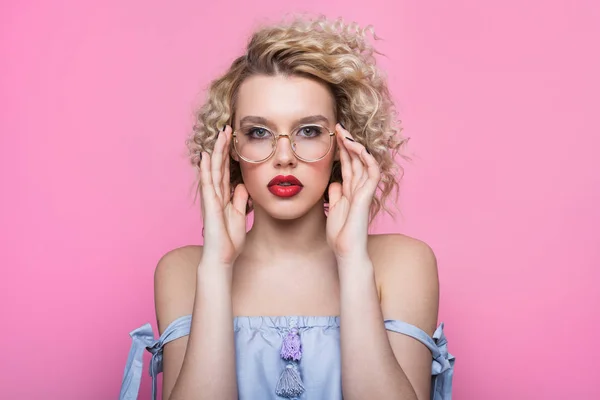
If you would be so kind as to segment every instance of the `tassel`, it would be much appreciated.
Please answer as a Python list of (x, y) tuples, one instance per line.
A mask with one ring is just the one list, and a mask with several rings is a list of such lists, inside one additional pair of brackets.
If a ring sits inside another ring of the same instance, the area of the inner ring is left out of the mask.
[(283, 342), (280, 354), (281, 358), (288, 361), (292, 360), (295, 361), (299, 361), (302, 355), (300, 338), (298, 333), (298, 329), (294, 327), (288, 333)]
[(303, 383), (296, 363), (302, 358), (302, 349), (299, 332), (295, 325), (295, 321), (291, 321), (292, 326), (283, 341), (280, 353), (281, 358), (288, 362), (277, 383), (275, 392), (278, 396), (288, 398), (296, 398), (306, 390)]
[(289, 363), (286, 367), (282, 373), (276, 386), (276, 394), (281, 397), (289, 398), (293, 398), (297, 397), (303, 393), (305, 389), (299, 373), (296, 367), (293, 363)]

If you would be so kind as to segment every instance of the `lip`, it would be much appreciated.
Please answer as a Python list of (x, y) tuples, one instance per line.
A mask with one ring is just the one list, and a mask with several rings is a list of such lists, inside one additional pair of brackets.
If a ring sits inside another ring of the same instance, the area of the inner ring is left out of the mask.
[(292, 175), (282, 176), (284, 175), (279, 175), (275, 177), (266, 185), (269, 187), (283, 183), (289, 183), (290, 185), (294, 185), (298, 186), (303, 187), (302, 183), (294, 176)]
[[(271, 193), (279, 197), (286, 198), (294, 196), (300, 192), (303, 188), (302, 183), (296, 178), (292, 175), (285, 176), (281, 175), (278, 175), (271, 180), (268, 184), (268, 188)], [(280, 184), (285, 182), (290, 184), (284, 186), (280, 186)]]

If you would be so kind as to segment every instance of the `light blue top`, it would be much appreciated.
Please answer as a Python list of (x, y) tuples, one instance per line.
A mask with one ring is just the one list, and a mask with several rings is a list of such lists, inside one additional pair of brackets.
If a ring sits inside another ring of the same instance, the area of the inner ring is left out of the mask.
[[(276, 387), (282, 373), (288, 363), (279, 356), (283, 340), (293, 326), (298, 330), (301, 342), (302, 356), (296, 365), (304, 386), (304, 393), (292, 399), (303, 400), (342, 400), (340, 345), (340, 317), (302, 316), (268, 317), (234, 317), (237, 379), (239, 400), (281, 400), (285, 398), (276, 395)], [(158, 340), (155, 340), (151, 325), (147, 323), (129, 333), (133, 340), (125, 368), (119, 400), (137, 400), (143, 366), (143, 350), (148, 350), (152, 355), (149, 372), (152, 377), (152, 399), (155, 400), (157, 395), (157, 375), (162, 372), (162, 351), (164, 344), (189, 334), (191, 322), (191, 314), (177, 319), (170, 324)], [(451, 396), (454, 356), (448, 353), (447, 342), (443, 332), (443, 322), (439, 325), (432, 337), (413, 325), (397, 320), (385, 320), (385, 326), (387, 330), (410, 336), (418, 340), (430, 349), (433, 358), (431, 400), (450, 400)], [(367, 347), (356, 351), (368, 351)]]

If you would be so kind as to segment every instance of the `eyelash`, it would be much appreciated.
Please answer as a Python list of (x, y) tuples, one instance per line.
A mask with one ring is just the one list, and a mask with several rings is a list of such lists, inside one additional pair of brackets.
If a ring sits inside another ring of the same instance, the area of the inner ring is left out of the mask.
[(267, 129), (259, 127), (254, 127), (250, 129), (244, 135), (254, 137), (254, 133), (259, 130), (261, 130), (269, 132), (271, 132), (267, 130)]
[[(295, 131), (302, 132), (300, 131), (311, 128), (310, 129), (315, 131), (315, 135), (313, 136), (307, 136), (310, 137), (314, 137), (318, 136), (323, 133), (322, 132), (322, 128), (319, 126), (308, 125), (300, 127)], [(269, 132), (271, 132), (271, 131), (265, 128), (261, 127), (252, 127), (245, 132), (245, 135), (248, 136), (255, 137), (254, 135), (256, 131), (261, 130)]]

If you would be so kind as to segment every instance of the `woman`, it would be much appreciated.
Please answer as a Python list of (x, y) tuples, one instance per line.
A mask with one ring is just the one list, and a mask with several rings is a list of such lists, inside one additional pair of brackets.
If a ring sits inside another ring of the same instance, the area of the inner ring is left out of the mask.
[[(131, 333), (133, 343), (122, 386), (121, 399), (137, 398), (143, 349), (152, 351), (153, 396), (156, 396), (156, 374), (163, 371), (163, 399), (350, 399), (450, 399), (453, 357), (447, 353), (442, 323), (437, 327), (438, 285), (436, 259), (428, 244), (403, 235), (367, 235), (368, 224), (385, 205), (385, 200), (397, 186), (393, 157), (403, 142), (394, 120), (395, 111), (384, 79), (375, 66), (374, 51), (365, 39), (364, 30), (321, 19), (263, 28), (253, 35), (244, 55), (235, 60), (227, 73), (211, 84), (207, 102), (201, 109), (189, 144), (194, 164), (199, 167), (205, 246), (189, 246), (171, 251), (160, 260), (155, 273), (155, 300), (160, 339), (155, 341), (149, 323)], [(254, 226), (246, 233), (246, 214), (254, 210)]]

